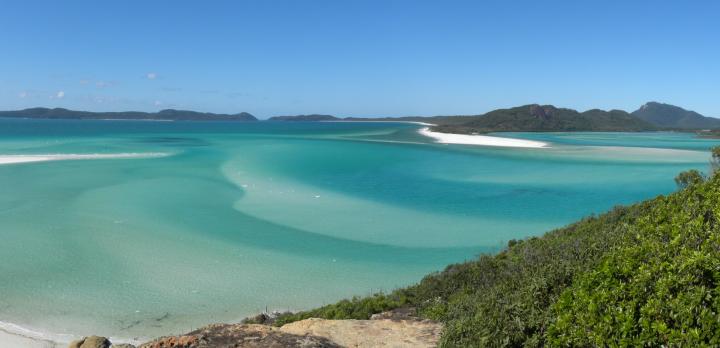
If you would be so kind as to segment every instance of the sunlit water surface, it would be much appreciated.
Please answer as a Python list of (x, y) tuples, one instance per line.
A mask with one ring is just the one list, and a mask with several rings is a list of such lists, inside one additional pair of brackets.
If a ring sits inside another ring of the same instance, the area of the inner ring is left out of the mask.
[(416, 133), (420, 126), (396, 123), (234, 123), (0, 120), (0, 157), (10, 155), (127, 154), (120, 158), (104, 157), (0, 165), (0, 321), (52, 334), (98, 334), (124, 338), (148, 337), (185, 331), (211, 322), (234, 321), (263, 310), (304, 309), (345, 298), (408, 285), (450, 263), (471, 259), (480, 253), (497, 251), (510, 239), (538, 235), (586, 215), (673, 191), (675, 174), (688, 168), (707, 169), (709, 147), (719, 142), (680, 133), (527, 133), (498, 134), (549, 142), (549, 149), (514, 149), (436, 144)]

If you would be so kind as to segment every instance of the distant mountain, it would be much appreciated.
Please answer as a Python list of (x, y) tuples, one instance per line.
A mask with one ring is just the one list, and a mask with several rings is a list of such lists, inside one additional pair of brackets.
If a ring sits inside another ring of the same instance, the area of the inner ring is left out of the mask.
[(270, 121), (337, 121), (342, 119), (331, 115), (313, 114), (307, 115), (283, 116), (275, 116), (268, 119)]
[(91, 119), (98, 120), (107, 119), (130, 120), (191, 120), (196, 121), (200, 120), (217, 121), (258, 121), (255, 117), (249, 113), (243, 112), (236, 114), (222, 114), (206, 113), (184, 110), (168, 109), (153, 113), (131, 111), (123, 112), (99, 112), (77, 111), (60, 108), (31, 108), (27, 109), (14, 111), (0, 111), (0, 117), (11, 118), (57, 119)]
[(707, 129), (720, 128), (720, 119), (705, 116), (693, 111), (689, 111), (677, 106), (655, 102), (648, 102), (632, 113), (634, 116), (663, 128), (688, 129)]
[(527, 131), (538, 132), (561, 131), (644, 131), (655, 130), (657, 127), (624, 111), (618, 110), (607, 111), (596, 109), (580, 112), (571, 109), (557, 108), (551, 105), (541, 105), (533, 104), (512, 108), (494, 110), (483, 115), (467, 117), (463, 122), (458, 123), (458, 117), (448, 116), (452, 120), (452, 124), (443, 124), (442, 118), (434, 118), (438, 126), (433, 130), (455, 133), (481, 133), (507, 131)]

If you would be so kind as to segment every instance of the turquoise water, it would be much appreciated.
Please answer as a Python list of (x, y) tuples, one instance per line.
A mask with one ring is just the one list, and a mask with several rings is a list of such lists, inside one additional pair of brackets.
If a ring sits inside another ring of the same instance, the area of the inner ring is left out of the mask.
[(442, 269), (446, 264), (473, 258), (479, 253), (496, 251), (510, 239), (537, 235), (586, 215), (674, 190), (673, 176), (688, 168), (707, 169), (708, 148), (719, 143), (682, 133), (515, 133), (511, 136), (550, 142), (550, 149), (526, 149), (436, 144), (417, 133), (417, 125), (396, 123), (240, 123), (0, 120), (0, 155), (124, 154), (132, 158), (96, 158), (0, 165), (0, 321), (55, 334), (98, 334), (124, 338), (147, 337), (183, 331), (214, 321), (232, 321), (266, 309), (301, 309), (417, 282), (426, 273)]

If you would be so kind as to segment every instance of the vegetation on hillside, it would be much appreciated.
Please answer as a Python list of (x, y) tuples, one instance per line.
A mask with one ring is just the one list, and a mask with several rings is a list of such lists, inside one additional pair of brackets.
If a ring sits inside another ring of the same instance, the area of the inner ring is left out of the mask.
[(648, 102), (632, 113), (633, 117), (634, 116), (663, 128), (674, 129), (713, 129), (720, 128), (720, 119), (704, 116), (696, 112), (687, 110), (676, 106), (655, 102)]
[[(720, 176), (714, 174), (706, 181), (700, 173), (692, 172), (678, 176), (692, 179), (678, 181), (681, 191), (626, 207), (619, 207), (599, 216), (592, 216), (542, 236), (520, 241), (511, 241), (506, 249), (496, 255), (483, 255), (474, 261), (448, 266), (444, 271), (426, 276), (419, 284), (389, 293), (343, 301), (305, 312), (282, 315), (276, 325), (311, 317), (367, 319), (371, 314), (401, 307), (417, 307), (421, 317), (443, 321), (446, 326), (441, 345), (448, 347), (484, 346), (672, 346), (720, 345), (720, 228), (716, 216), (720, 216)], [(720, 149), (714, 149), (714, 162), (720, 160)]]
[(579, 112), (571, 109), (557, 108), (551, 105), (537, 105), (533, 104), (507, 109), (500, 109), (489, 112), (481, 116), (472, 117), (459, 124), (447, 124), (441, 123), (432, 129), (441, 132), (470, 134), (474, 133), (528, 131), (536, 132), (559, 131), (647, 131), (658, 129), (648, 122), (639, 119), (624, 111), (616, 110), (606, 111), (595, 109), (583, 112)]
[(720, 176), (715, 175), (708, 184), (696, 183), (676, 194), (655, 199), (649, 208), (632, 226), (631, 231), (635, 236), (635, 242), (613, 251), (597, 266), (577, 278), (552, 307), (554, 320), (548, 330), (548, 343), (562, 346), (601, 346), (611, 342), (624, 346), (720, 346), (720, 225), (717, 220), (720, 215)]

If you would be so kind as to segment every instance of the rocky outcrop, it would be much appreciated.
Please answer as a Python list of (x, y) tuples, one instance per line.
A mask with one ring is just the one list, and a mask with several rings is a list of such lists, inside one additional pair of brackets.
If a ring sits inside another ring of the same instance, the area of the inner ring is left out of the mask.
[(77, 341), (74, 341), (69, 344), (69, 348), (107, 348), (111, 347), (111, 342), (107, 338), (98, 336), (89, 336)]
[[(162, 337), (143, 344), (137, 348), (256, 348), (264, 347), (277, 348), (291, 347), (302, 348), (331, 348), (340, 347), (363, 348), (386, 347), (437, 347), (442, 330), (442, 324), (428, 320), (420, 320), (415, 317), (415, 310), (410, 307), (374, 315), (371, 320), (332, 320), (312, 318), (287, 324), (281, 327), (259, 324), (213, 324), (183, 335)], [(110, 348), (110, 342), (104, 337), (92, 336), (70, 344), (69, 348)], [(135, 348), (130, 345), (113, 345), (112, 348)]]
[(337, 344), (344, 347), (370, 348), (375, 347), (433, 347), (437, 346), (442, 330), (442, 325), (433, 321), (383, 319), (373, 320), (330, 320), (313, 318), (287, 324), (280, 328), (281, 331), (292, 334), (324, 337)]
[(258, 348), (262, 347), (275, 348), (287, 347), (318, 348), (328, 348), (341, 347), (326, 338), (309, 335), (286, 333), (275, 327), (258, 324), (213, 324), (184, 335), (163, 337), (141, 345), (139, 348), (214, 348), (227, 347)]

